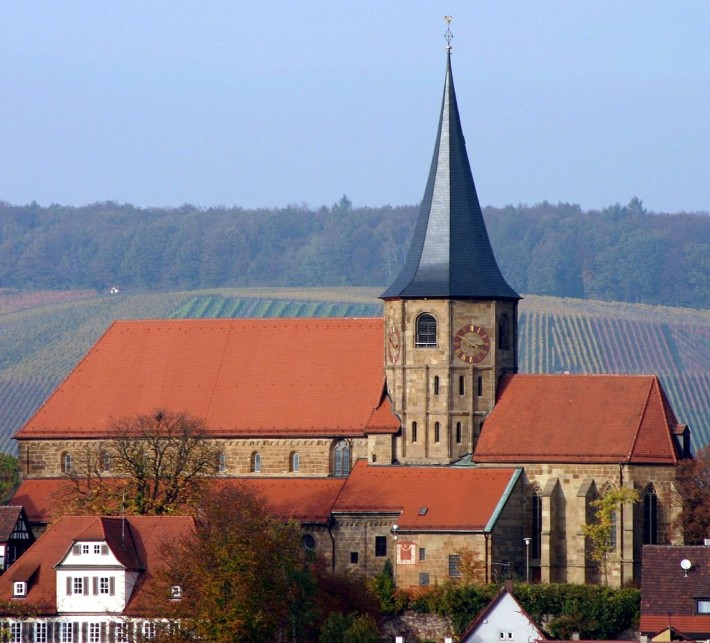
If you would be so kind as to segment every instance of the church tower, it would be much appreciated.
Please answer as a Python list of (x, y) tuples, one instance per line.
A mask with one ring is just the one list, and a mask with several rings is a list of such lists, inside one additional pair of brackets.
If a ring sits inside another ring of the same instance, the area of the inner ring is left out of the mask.
[(517, 305), (520, 297), (506, 282), (497, 265), (486, 230), (467, 155), (454, 88), (449, 46), (441, 114), (431, 168), (409, 253), (401, 273), (380, 297), (384, 302), (385, 334), (385, 366), (388, 389), (395, 411), (401, 420), (402, 430), (395, 445), (394, 459), (402, 463), (450, 463), (473, 451), (484, 419), (495, 403), (497, 386), (502, 374), (517, 372)]

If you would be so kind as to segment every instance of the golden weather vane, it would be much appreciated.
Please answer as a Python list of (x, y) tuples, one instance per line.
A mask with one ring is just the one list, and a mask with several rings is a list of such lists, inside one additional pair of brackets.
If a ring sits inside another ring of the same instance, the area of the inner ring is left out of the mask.
[(447, 29), (444, 35), (445, 39), (447, 43), (447, 47), (446, 48), (448, 52), (451, 52), (452, 48), (451, 42), (454, 36), (451, 31), (450, 26), (452, 20), (452, 16), (446, 15), (444, 19), (447, 25)]

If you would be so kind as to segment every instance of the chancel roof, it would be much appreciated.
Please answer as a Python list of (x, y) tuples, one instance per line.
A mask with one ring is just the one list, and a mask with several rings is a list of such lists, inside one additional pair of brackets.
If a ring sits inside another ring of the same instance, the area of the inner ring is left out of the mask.
[(499, 269), (490, 244), (470, 167), (457, 104), (451, 67), (451, 53), (447, 57), (446, 77), (438, 132), (430, 172), (408, 256), (402, 271), (393, 283), (380, 297), (384, 299), (438, 297), (518, 300), (519, 296), (506, 282)]
[(400, 427), (386, 395), (383, 365), (383, 319), (227, 319), (223, 320), (164, 320), (115, 322), (24, 427), (15, 435), (18, 439), (43, 438), (102, 437), (113, 420), (164, 409), (190, 414), (205, 421), (211, 437), (361, 436), (367, 433), (393, 433)]
[(648, 375), (570, 375), (507, 375), (502, 381), (497, 403), (485, 421), (473, 458), (475, 462), (518, 463), (540, 462), (631, 463), (675, 464), (680, 457), (673, 436), (677, 431), (678, 424), (657, 377)]

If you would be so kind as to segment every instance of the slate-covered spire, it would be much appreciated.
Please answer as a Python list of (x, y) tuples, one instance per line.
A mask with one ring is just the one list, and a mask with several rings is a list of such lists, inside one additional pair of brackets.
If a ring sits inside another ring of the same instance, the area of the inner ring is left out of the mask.
[(404, 267), (394, 282), (379, 298), (385, 299), (398, 298), (445, 298), (517, 300), (519, 296), (505, 281), (496, 263), (485, 226), (469, 163), (457, 105), (451, 68), (451, 55), (448, 51), (445, 84), (438, 133), (431, 168), (409, 253)]

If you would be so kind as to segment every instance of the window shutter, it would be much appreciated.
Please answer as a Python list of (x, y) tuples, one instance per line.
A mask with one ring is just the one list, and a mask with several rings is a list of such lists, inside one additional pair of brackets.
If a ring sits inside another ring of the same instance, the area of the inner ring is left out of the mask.
[(79, 624), (78, 622), (74, 622), (73, 624), (72, 622), (73, 638), (72, 636), (73, 641), (78, 641), (79, 639)]
[(72, 577), (67, 577), (66, 591), (67, 595), (72, 595), (72, 584), (73, 580)]
[(101, 555), (108, 555), (108, 546), (104, 544), (102, 545), (101, 546)]
[(77, 544), (74, 544), (72, 548), (72, 553), (75, 555), (80, 555), (81, 553), (81, 546)]
[(88, 624), (87, 622), (83, 622), (82, 624), (81, 622), (81, 640), (84, 641), (88, 641)]
[(94, 595), (98, 595), (99, 591), (98, 582), (98, 577), (93, 577), (93, 593)]
[(89, 586), (89, 577), (84, 577), (83, 582), (83, 594), (85, 595), (89, 595), (90, 591)]
[(109, 587), (110, 591), (109, 592), (111, 596), (115, 596), (115, 579), (112, 575), (109, 579)]

